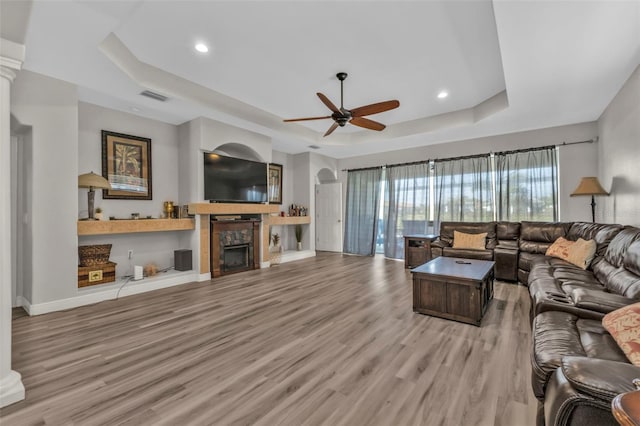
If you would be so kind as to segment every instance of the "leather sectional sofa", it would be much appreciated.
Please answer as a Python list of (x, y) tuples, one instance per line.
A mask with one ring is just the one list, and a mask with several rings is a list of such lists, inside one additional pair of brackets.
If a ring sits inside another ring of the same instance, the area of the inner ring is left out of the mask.
[[(632, 380), (640, 377), (640, 367), (631, 364), (614, 339), (602, 325), (602, 318), (606, 313), (640, 301), (640, 228), (610, 224), (525, 222), (500, 222), (478, 223), (442, 222), (440, 238), (432, 243), (432, 257), (445, 256), (475, 258), (495, 261), (495, 275), (497, 279), (520, 282), (528, 287), (531, 298), (532, 344), (532, 389), (540, 402), (537, 422), (541, 425), (596, 425), (617, 424), (611, 412), (611, 401), (618, 394), (635, 390)], [(559, 236), (575, 242), (579, 238), (596, 241), (596, 254), (589, 267), (585, 270), (558, 258), (545, 256), (546, 251)], [(486, 250), (453, 249), (453, 230), (468, 233), (487, 233)]]

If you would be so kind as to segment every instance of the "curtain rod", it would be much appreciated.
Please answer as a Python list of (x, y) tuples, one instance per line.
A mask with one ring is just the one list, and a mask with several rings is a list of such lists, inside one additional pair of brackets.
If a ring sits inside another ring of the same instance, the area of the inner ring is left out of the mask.
[[(484, 154), (477, 154), (465, 156), (452, 157), (440, 159), (431, 159), (400, 163), (389, 164), (382, 166), (375, 166), (352, 169), (342, 169), (342, 171), (357, 171), (374, 170), (383, 168), (421, 164), (430, 163), (431, 161), (436, 162), (452, 161), (466, 159), (479, 158), (491, 155), (493, 153), (486, 153)], [(497, 152), (493, 155), (505, 155), (517, 153), (542, 150), (559, 147), (588, 143), (593, 143), (598, 141), (598, 137), (587, 140), (571, 142), (563, 142), (560, 144), (530, 148)]]

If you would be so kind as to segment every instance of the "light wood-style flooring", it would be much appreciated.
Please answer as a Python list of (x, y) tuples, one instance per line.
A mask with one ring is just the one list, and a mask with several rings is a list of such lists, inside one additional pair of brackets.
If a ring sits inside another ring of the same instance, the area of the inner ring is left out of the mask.
[(530, 387), (530, 334), (528, 322), (529, 297), (525, 287), (497, 282), (494, 297), (480, 327), (412, 313), (411, 273), (398, 261), (323, 253), (314, 258), (219, 278), (209, 282), (188, 284), (33, 318), (16, 309), (13, 324), (13, 368), (22, 374), (27, 393), (26, 400), (0, 410), (0, 425), (92, 425), (97, 424), (168, 425), (534, 425), (536, 402)]

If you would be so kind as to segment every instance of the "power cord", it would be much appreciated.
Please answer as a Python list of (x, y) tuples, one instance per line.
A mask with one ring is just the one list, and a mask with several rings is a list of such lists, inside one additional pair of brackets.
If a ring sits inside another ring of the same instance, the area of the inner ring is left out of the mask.
[(115, 297), (115, 301), (119, 299), (120, 290), (121, 291), (123, 287), (133, 279), (133, 276), (131, 275), (121, 277), (125, 279), (118, 289)]
[[(122, 277), (124, 281), (120, 286), (117, 291), (115, 298), (115, 300), (119, 300), (119, 295), (124, 286), (129, 283), (133, 279), (133, 275), (126, 275)], [(169, 267), (161, 269), (156, 272), (160, 273), (165, 273), (175, 268), (173, 267), (175, 266), (169, 266)]]

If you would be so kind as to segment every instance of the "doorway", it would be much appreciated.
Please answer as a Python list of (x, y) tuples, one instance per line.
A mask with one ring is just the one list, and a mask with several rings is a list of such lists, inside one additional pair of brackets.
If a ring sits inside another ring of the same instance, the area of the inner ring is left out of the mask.
[(315, 202), (316, 212), (316, 250), (323, 251), (342, 252), (343, 243), (342, 238), (342, 185), (339, 181), (332, 183), (316, 184), (316, 198)]

